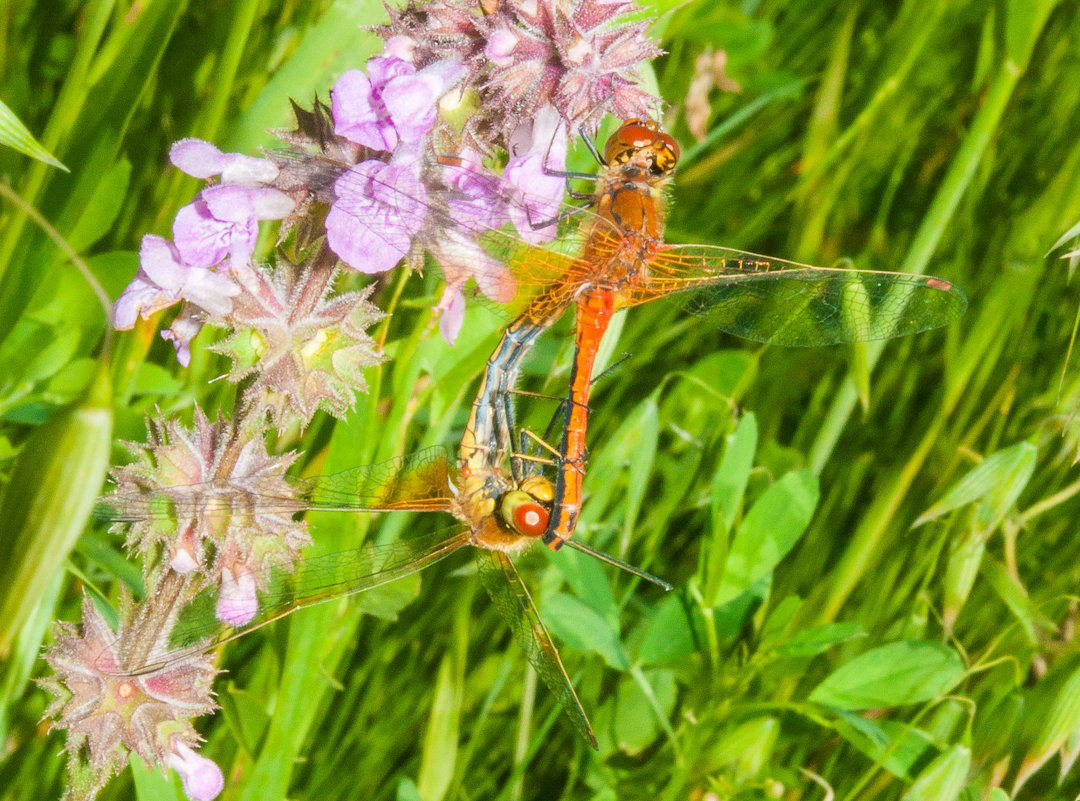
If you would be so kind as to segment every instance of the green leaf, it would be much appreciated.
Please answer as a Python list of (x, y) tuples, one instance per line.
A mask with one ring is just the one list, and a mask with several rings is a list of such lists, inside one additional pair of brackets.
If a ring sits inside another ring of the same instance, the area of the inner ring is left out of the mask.
[(455, 655), (453, 651), (442, 658), (436, 681), (431, 715), (425, 737), (423, 752), (417, 783), (420, 796), (427, 801), (439, 801), (444, 797), (452, 779), (456, 763), (460, 713), (463, 692), (455, 665)]
[(148, 362), (144, 362), (137, 368), (131, 389), (133, 395), (151, 395), (168, 396), (175, 395), (182, 390), (183, 384), (171, 371), (159, 365)]
[(0, 144), (13, 148), (33, 158), (68, 172), (68, 168), (58, 160), (41, 145), (7, 105), (0, 101)]
[(82, 251), (99, 241), (110, 230), (118, 216), (126, 195), (131, 173), (131, 164), (125, 159), (120, 159), (103, 174), (93, 188), (78, 217), (66, 237), (71, 247), (77, 251)]
[(724, 574), (713, 603), (722, 604), (737, 597), (748, 589), (758, 580), (768, 575), (791, 549), (803, 534), (815, 510), (819, 496), (817, 479), (809, 470), (788, 473), (768, 489), (758, 500), (742, 522), (735, 537), (726, 564)]
[(1030, 644), (1035, 647), (1039, 641), (1038, 630), (1052, 631), (1056, 628), (1055, 623), (1033, 603), (1022, 587), (1017, 584), (1015, 578), (996, 560), (984, 557), (979, 571), (1021, 625)]
[(618, 634), (601, 615), (577, 598), (564, 594), (556, 594), (545, 600), (543, 611), (543, 617), (549, 628), (568, 646), (584, 652), (594, 652), (600, 655), (610, 667), (622, 671), (628, 670), (630, 663)]
[(543, 549), (544, 553), (553, 563), (573, 590), (574, 594), (602, 616), (617, 618), (617, 604), (612, 590), (611, 577), (613, 569), (590, 555), (568, 548), (564, 548), (557, 554), (547, 549)]
[(994, 529), (1013, 505), (1031, 477), (1037, 458), (1037, 448), (1026, 442), (1022, 442), (992, 454), (950, 487), (939, 501), (934, 504), (915, 521), (913, 528), (977, 500), (984, 500), (977, 513), (977, 525), (979, 530), (988, 531)]
[(420, 592), (421, 580), (421, 575), (413, 575), (379, 586), (360, 595), (356, 600), (356, 605), (364, 614), (373, 616), (384, 620), (396, 620), (399, 613), (417, 598)]
[(740, 421), (735, 431), (726, 437), (724, 455), (711, 483), (710, 504), (712, 531), (704, 550), (705, 564), (703, 602), (706, 607), (711, 608), (717, 604), (717, 597), (729, 554), (729, 534), (739, 511), (753, 464), (758, 435), (756, 417), (749, 412)]
[(1005, 35), (1007, 56), (1012, 63), (1009, 68), (1022, 70), (1027, 63), (1037, 40), (1049, 15), (1060, 0), (1006, 0), (1005, 7), (1006, 16), (1005, 23)]
[(395, 797), (396, 801), (424, 801), (416, 784), (410, 778), (403, 777), (398, 780)]
[(713, 771), (733, 768), (738, 780), (743, 781), (751, 779), (767, 764), (780, 731), (779, 721), (770, 715), (745, 721), (720, 735), (703, 758), (705, 763)]
[[(595, 447), (595, 456), (590, 465), (589, 476), (607, 476), (605, 481), (590, 480), (586, 487), (589, 497), (582, 511), (592, 519), (614, 504), (623, 511), (624, 525), (632, 537), (632, 528), (643, 503), (650, 473), (656, 456), (659, 433), (659, 417), (655, 397), (651, 396), (640, 403), (628, 414), (614, 434)], [(625, 485), (622, 478), (625, 474)]]
[(217, 694), (226, 722), (240, 746), (250, 755), (254, 755), (270, 721), (270, 714), (253, 694), (247, 691), (230, 685), (226, 692)]
[(786, 657), (806, 657), (815, 655), (823, 652), (832, 646), (866, 636), (866, 632), (860, 624), (852, 622), (848, 623), (840, 623), (825, 624), (800, 631), (777, 649), (778, 655)]
[(135, 788), (135, 797), (140, 801), (180, 801), (181, 796), (177, 794), (173, 781), (176, 774), (169, 775), (156, 766), (149, 766), (136, 756), (132, 754), (130, 768)]
[(671, 663), (684, 658), (698, 651), (699, 635), (704, 621), (696, 618), (697, 607), (687, 603), (680, 594), (672, 593), (662, 599), (651, 620), (649, 620), (637, 654), (637, 661), (644, 666)]
[(908, 725), (891, 721), (873, 721), (851, 712), (839, 710), (832, 726), (840, 736), (876, 763), (880, 762), (883, 767), (898, 778), (911, 778), (910, 770), (933, 746), (933, 740), (926, 732)]
[(0, 345), (0, 388), (5, 400), (21, 397), (37, 383), (54, 375), (71, 360), (78, 348), (79, 331), (72, 327), (64, 327), (46, 323), (24, 316), (19, 320), (9, 336)]
[[(615, 736), (620, 749), (631, 755), (637, 754), (652, 744), (660, 732), (660, 725), (656, 711), (640, 685), (632, 677), (626, 676), (619, 682), (616, 700), (614, 722)], [(653, 697), (665, 717), (669, 717), (674, 707), (677, 696), (677, 690), (674, 672), (667, 670), (654, 670), (643, 673), (652, 691)]]
[(659, 412), (655, 392), (639, 405), (621, 429), (619, 433), (631, 439), (636, 445), (630, 449), (630, 457), (628, 465), (627, 490), (624, 505), (625, 510), (624, 523), (624, 537), (628, 540), (633, 537), (636, 520), (643, 504), (657, 450), (660, 430), (659, 421)]
[(809, 700), (839, 709), (854, 710), (876, 707), (888, 707), (930, 700), (951, 689), (961, 680), (964, 674), (964, 667), (958, 654), (952, 649), (939, 643), (917, 640), (911, 640), (889, 644), (862, 654), (832, 673), (811, 692)]
[(710, 501), (713, 536), (726, 536), (731, 529), (739, 510), (753, 464), (754, 455), (757, 447), (758, 430), (756, 417), (752, 412), (743, 416), (734, 432), (725, 438), (725, 449), (719, 468), (714, 475), (711, 484)]
[(955, 801), (966, 785), (971, 762), (971, 749), (961, 744), (953, 744), (939, 755), (921, 771), (918, 777), (906, 794), (902, 797), (902, 801)]
[(858, 395), (860, 404), (864, 414), (868, 413), (870, 406), (870, 370), (867, 345), (865, 342), (858, 342), (853, 344), (849, 350), (851, 356), (849, 364), (849, 375)]
[(791, 636), (791, 630), (796, 624), (796, 616), (803, 607), (803, 599), (796, 595), (791, 595), (784, 598), (770, 610), (761, 627), (759, 638), (759, 651), (770, 651), (788, 641)]
[(720, 4), (694, 4), (688, 7), (681, 3), (682, 7), (675, 15), (666, 32), (667, 36), (685, 37), (687, 41), (702, 43), (729, 53), (734, 62), (743, 63), (752, 62), (764, 54), (773, 35), (772, 25), (766, 21), (751, 19), (736, 9)]
[(695, 363), (688, 372), (689, 375), (702, 381), (723, 399), (737, 399), (752, 385), (758, 369), (758, 357), (749, 350), (721, 350), (707, 355)]
[(28, 618), (47, 585), (60, 570), (82, 532), (104, 480), (111, 450), (112, 402), (108, 365), (102, 360), (87, 395), (77, 403), (59, 410), (32, 434), (19, 456), (0, 505), (0, 655), (5, 657), (19, 629)]

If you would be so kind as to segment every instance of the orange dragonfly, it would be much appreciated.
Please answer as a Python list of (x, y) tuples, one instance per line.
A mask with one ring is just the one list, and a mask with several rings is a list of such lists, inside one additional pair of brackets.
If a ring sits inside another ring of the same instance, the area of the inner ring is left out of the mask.
[[(229, 625), (218, 618), (219, 585), (204, 587), (191, 597), (176, 589), (178, 612), (167, 635), (126, 639), (122, 632), (101, 667), (115, 675), (144, 675), (237, 638), (300, 609), (383, 585), (417, 572), (467, 546), (474, 546), (477, 571), (494, 605), (539, 676), (547, 684), (581, 736), (596, 748), (596, 739), (551, 638), (510, 557), (523, 551), (544, 534), (549, 519), (552, 482), (539, 474), (516, 480), (497, 470), (456, 470), (454, 457), (444, 448), (432, 448), (385, 463), (318, 477), (284, 477), (290, 492), (282, 492), (281, 477), (266, 478), (267, 487), (260, 487), (260, 477), (246, 477), (242, 484), (225, 481), (161, 488), (151, 492), (136, 489), (117, 491), (101, 499), (94, 516), (116, 523), (135, 523), (148, 520), (239, 522), (255, 514), (295, 514), (311, 510), (357, 512), (412, 511), (450, 512), (461, 524), (449, 530), (299, 561), (289, 569), (275, 568), (257, 579), (259, 605), (254, 617), (240, 625)], [(575, 541), (572, 546), (670, 590), (668, 583)], [(184, 584), (184, 577), (169, 571), (154, 593), (169, 593), (168, 585)], [(158, 621), (136, 620), (130, 631)]]
[(574, 236), (549, 248), (508, 242), (504, 232), (483, 232), (477, 239), (488, 253), (502, 259), (517, 282), (517, 302), (525, 308), (510, 324), (487, 365), (469, 427), (476, 439), (475, 464), (499, 464), (514, 423), (510, 396), (523, 359), (538, 335), (555, 323), (570, 306), (576, 306), (576, 353), (571, 378), (551, 520), (542, 540), (555, 551), (572, 538), (581, 503), (588, 407), (593, 365), (602, 338), (614, 311), (669, 296), (709, 323), (736, 336), (764, 343), (808, 347), (893, 338), (946, 325), (963, 314), (968, 303), (962, 290), (941, 278), (899, 273), (817, 267), (715, 246), (666, 244), (663, 240), (663, 196), (679, 158), (678, 144), (654, 122), (634, 119), (624, 122), (606, 143), (603, 154), (593, 151), (602, 167), (594, 178), (597, 190), (584, 198), (593, 210), (566, 206), (560, 217), (579, 221)]

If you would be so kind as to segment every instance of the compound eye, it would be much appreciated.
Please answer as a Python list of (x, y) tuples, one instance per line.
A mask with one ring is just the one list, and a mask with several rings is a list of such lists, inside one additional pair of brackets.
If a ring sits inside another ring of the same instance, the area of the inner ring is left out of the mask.
[(674, 139), (665, 133), (661, 133), (658, 137), (654, 147), (655, 155), (652, 165), (652, 171), (659, 176), (669, 174), (674, 170), (680, 155), (680, 150)]
[(530, 537), (539, 537), (546, 531), (550, 517), (550, 512), (547, 507), (530, 496), (526, 493), (519, 490), (514, 490), (506, 494), (503, 499), (501, 509), (502, 516), (507, 525), (520, 535)]
[(680, 147), (673, 137), (661, 131), (658, 137), (659, 142), (658, 149), (668, 154), (673, 162), (677, 162), (681, 154)]
[(623, 123), (607, 141), (605, 145), (604, 154), (605, 162), (609, 164), (626, 162), (637, 150), (653, 142), (657, 133), (645, 123), (637, 119), (632, 119)]

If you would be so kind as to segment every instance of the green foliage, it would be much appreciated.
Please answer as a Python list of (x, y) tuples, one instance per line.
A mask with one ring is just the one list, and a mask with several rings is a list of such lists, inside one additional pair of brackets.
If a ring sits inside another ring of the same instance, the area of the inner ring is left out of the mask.
[[(966, 289), (972, 306), (953, 328), (851, 351), (763, 348), (709, 331), (668, 303), (631, 308), (610, 354), (632, 353), (595, 385), (582, 538), (676, 584), (670, 595), (569, 551), (521, 559), (520, 567), (598, 733), (599, 754), (581, 744), (544, 685), (537, 683), (465, 561), (446, 561), (414, 581), (305, 611), (228, 646), (218, 687), (223, 713), (198, 724), (227, 779), (226, 799), (638, 799), (824, 797), (818, 778), (840, 799), (1003, 798), (1069, 800), (1080, 793), (1074, 596), (1079, 578), (1080, 372), (1069, 358), (1077, 306), (1066, 263), (1046, 252), (1080, 221), (1080, 9), (1076, 0), (850, 3), (797, 0), (661, 2), (654, 5), (668, 54), (654, 66), (685, 156), (671, 195), (670, 240), (719, 244), (813, 262), (940, 275)], [(384, 19), (380, 2), (182, 4), (156, 0), (131, 4), (59, 2), (47, 15), (32, 5), (4, 4), (0, 97), (71, 174), (1, 149), (2, 174), (80, 251), (114, 298), (134, 273), (140, 235), (163, 232), (196, 188), (166, 163), (170, 140), (196, 135), (245, 152), (274, 142), (264, 130), (289, 124), (288, 96), (306, 104), (377, 47), (366, 27)], [(0, 459), (9, 496), (56, 497), (66, 481), (72, 526), (102, 484), (91, 442), (49, 434), (73, 426), (102, 344), (105, 315), (66, 258), (22, 216), (5, 206), (0, 223)], [(457, 440), (501, 320), (474, 307), (454, 349), (440, 341), (426, 310), (438, 288), (416, 275), (374, 297), (393, 314), (381, 331), (391, 361), (366, 373), (371, 389), (344, 423), (321, 420), (280, 448), (302, 448), (305, 469), (328, 473)], [(35, 658), (51, 618), (76, 620), (83, 587), (106, 605), (136, 573), (122, 564), (119, 539), (89, 528), (74, 545), (55, 524), (56, 545), (17, 548), (3, 570), (34, 579), (9, 653), (0, 654), (0, 718), (8, 732), (0, 766), (3, 799), (59, 797), (62, 738), (38, 725), (46, 695), (26, 679), (46, 671)], [(192, 404), (229, 409), (226, 360), (196, 346), (191, 369), (181, 370), (150, 324), (117, 338), (110, 359), (116, 439), (141, 440), (147, 410), (189, 416)], [(314, 521), (315, 553), (424, 532), (449, 522), (438, 517), (321, 515)], [(684, 114), (695, 61), (707, 48), (723, 49), (740, 93), (710, 92), (704, 143), (694, 144)], [(523, 389), (563, 396), (571, 352), (565, 322), (545, 337), (527, 364)], [(102, 798), (181, 798), (177, 782), (133, 766), (108, 787)], [(521, 421), (542, 432), (555, 404), (522, 395)], [(9, 550), (25, 535), (26, 508), (2, 522)]]

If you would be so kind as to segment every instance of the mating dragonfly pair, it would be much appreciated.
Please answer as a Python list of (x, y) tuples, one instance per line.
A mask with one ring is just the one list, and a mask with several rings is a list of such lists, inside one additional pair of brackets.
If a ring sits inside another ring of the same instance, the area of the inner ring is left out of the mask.
[[(711, 324), (743, 338), (782, 345), (815, 346), (896, 337), (947, 324), (962, 314), (967, 302), (961, 290), (938, 278), (893, 273), (819, 268), (718, 247), (668, 244), (663, 241), (663, 193), (680, 155), (675, 141), (652, 122), (629, 120), (606, 142), (589, 208), (567, 207), (561, 217), (577, 223), (571, 240), (549, 247), (528, 244), (502, 229), (478, 232), (475, 239), (486, 255), (506, 265), (516, 282), (518, 313), (488, 363), (456, 458), (444, 450), (430, 450), (383, 465), (321, 477), (289, 479), (290, 493), (260, 493), (256, 485), (175, 487), (154, 497), (133, 491), (104, 498), (102, 515), (126, 523), (159, 516), (233, 515), (241, 508), (296, 515), (311, 510), (366, 511), (431, 511), (451, 514), (461, 523), (451, 533), (412, 538), (303, 562), (290, 571), (260, 578), (260, 607), (252, 618), (232, 627), (202, 613), (214, 606), (217, 588), (209, 588), (179, 616), (166, 646), (131, 658), (121, 669), (131, 674), (145, 674), (193, 652), (202, 652), (303, 607), (370, 589), (418, 571), (466, 546), (475, 546), (480, 579), (530, 661), (585, 739), (596, 747), (596, 738), (539, 614), (510, 557), (539, 540), (555, 551), (568, 543), (670, 589), (663, 581), (590, 549), (573, 539), (582, 500), (588, 405), (595, 355), (614, 311), (668, 296)], [(549, 449), (554, 479), (528, 470), (509, 452), (515, 428), (512, 395), (523, 359), (538, 337), (572, 306), (576, 306), (576, 351), (560, 444)], [(422, 203), (386, 184), (379, 191), (391, 206), (398, 192), (402, 214)], [(453, 222), (449, 210), (429, 200), (422, 211), (427, 220)]]

